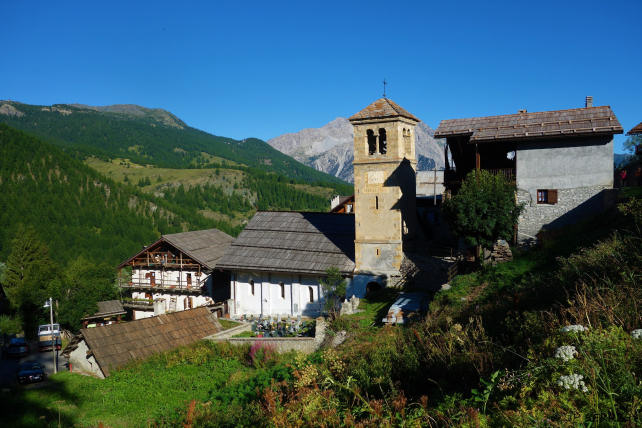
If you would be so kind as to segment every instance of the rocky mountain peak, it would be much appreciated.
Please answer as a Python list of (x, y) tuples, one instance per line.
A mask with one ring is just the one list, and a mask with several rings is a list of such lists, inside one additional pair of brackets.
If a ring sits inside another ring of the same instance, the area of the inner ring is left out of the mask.
[[(347, 118), (339, 117), (319, 128), (307, 128), (295, 133), (284, 134), (266, 141), (274, 148), (318, 170), (335, 176), (349, 182), (353, 182), (353, 128)], [(423, 122), (419, 122), (415, 128), (416, 146), (419, 170), (427, 170), (435, 168), (443, 168), (443, 143), (433, 137), (435, 131)]]

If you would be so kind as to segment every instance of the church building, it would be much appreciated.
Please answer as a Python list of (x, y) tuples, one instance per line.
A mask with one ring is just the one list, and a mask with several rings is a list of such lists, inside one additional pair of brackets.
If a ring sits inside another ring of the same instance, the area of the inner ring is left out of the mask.
[(355, 183), (354, 208), (330, 213), (286, 212), (257, 212), (240, 235), (228, 248), (216, 268), (230, 272), (230, 300), (228, 307), (232, 316), (252, 315), (317, 316), (323, 309), (323, 291), (320, 281), (329, 267), (337, 267), (348, 282), (348, 296), (363, 297), (369, 289), (387, 286), (390, 278), (398, 275), (405, 250), (411, 249), (418, 232), (415, 201), (416, 185), (415, 126), (420, 120), (387, 98), (381, 98), (348, 119), (354, 126), (354, 169)]

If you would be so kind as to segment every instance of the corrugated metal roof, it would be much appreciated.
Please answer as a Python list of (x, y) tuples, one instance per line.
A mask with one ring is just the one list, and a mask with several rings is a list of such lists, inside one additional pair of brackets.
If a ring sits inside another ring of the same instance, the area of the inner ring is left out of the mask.
[(355, 236), (353, 215), (347, 214), (297, 212), (274, 212), (260, 211), (255, 214), (238, 238), (229, 247), (225, 254), (217, 264), (217, 268), (236, 270), (256, 270), (261, 271), (323, 274), (329, 267), (336, 267), (345, 274), (354, 272), (354, 242)]
[(435, 138), (442, 138), (454, 136), (470, 136), (470, 142), (486, 142), (490, 141), (530, 139), (555, 136), (594, 135), (623, 133), (622, 127), (609, 106), (592, 107), (563, 110), (538, 112), (460, 119), (443, 120), (435, 132)]
[(380, 98), (359, 112), (349, 118), (350, 121), (354, 121), (370, 119), (379, 119), (391, 117), (404, 117), (418, 122), (420, 120), (391, 100), (386, 98)]
[(208, 269), (214, 269), (216, 263), (222, 256), (234, 238), (217, 229), (209, 229), (162, 235), (160, 239), (142, 250), (120, 264), (119, 267), (123, 267), (136, 257), (152, 248), (162, 242), (166, 242), (193, 259)]
[(206, 307), (199, 308), (161, 315), (129, 322), (85, 329), (81, 329), (81, 334), (92, 352), (104, 375), (109, 376), (110, 372), (123, 366), (133, 360), (146, 358), (156, 353), (167, 351), (179, 346), (188, 345), (212, 334), (219, 332), (222, 328), (216, 319)]

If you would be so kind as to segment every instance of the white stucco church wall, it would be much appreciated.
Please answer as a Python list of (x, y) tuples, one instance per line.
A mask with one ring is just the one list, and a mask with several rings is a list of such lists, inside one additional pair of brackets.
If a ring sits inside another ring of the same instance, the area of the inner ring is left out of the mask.
[(322, 313), (324, 303), (323, 290), (320, 284), (320, 278), (316, 276), (304, 275), (238, 271), (232, 274), (230, 288), (231, 299), (230, 312), (232, 316), (239, 317), (243, 315), (266, 316), (303, 316), (316, 317)]

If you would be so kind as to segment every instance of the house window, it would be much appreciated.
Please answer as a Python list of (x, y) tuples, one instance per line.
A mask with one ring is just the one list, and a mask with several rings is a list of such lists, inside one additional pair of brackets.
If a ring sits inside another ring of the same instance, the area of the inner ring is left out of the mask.
[(279, 283), (281, 294), (281, 298), (285, 299), (285, 286), (283, 282), (281, 282)]
[(314, 302), (314, 292), (313, 287), (310, 286), (308, 287), (309, 291), (309, 300), (310, 302)]
[(379, 131), (379, 153), (382, 154), (386, 154), (387, 152), (387, 144), (386, 131), (384, 128), (380, 128)]
[(187, 273), (187, 285), (189, 288), (192, 284), (192, 277), (191, 273)]
[(254, 295), (255, 295), (255, 285), (253, 280), (250, 280), (249, 282), (250, 286), (251, 294)]
[(374, 135), (374, 131), (370, 129), (367, 130), (367, 134), (368, 154), (370, 155), (374, 155), (376, 151), (376, 136)]
[(556, 189), (537, 189), (537, 204), (556, 204), (558, 201), (558, 194)]

